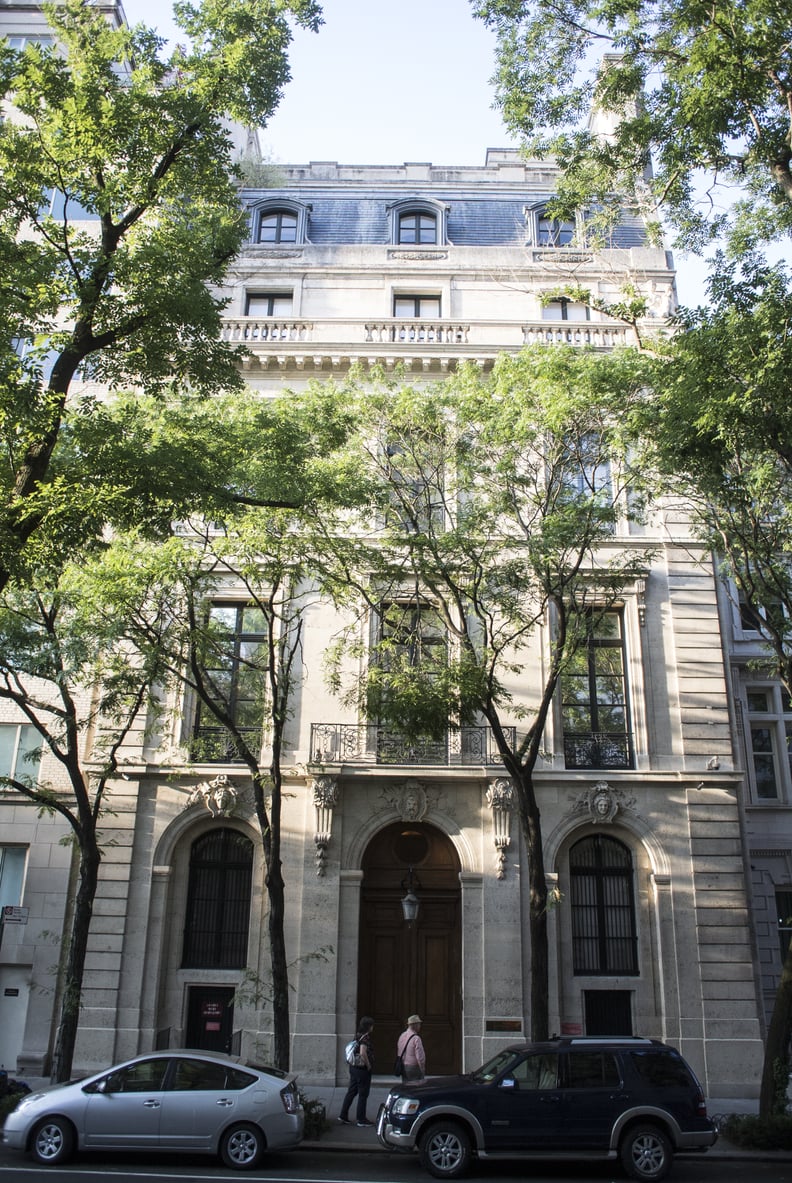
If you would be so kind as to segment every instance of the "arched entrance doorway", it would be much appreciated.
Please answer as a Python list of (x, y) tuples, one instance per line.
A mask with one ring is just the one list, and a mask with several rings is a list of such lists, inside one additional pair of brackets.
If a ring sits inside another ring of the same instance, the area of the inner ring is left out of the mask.
[[(395, 822), (378, 833), (370, 842), (363, 857), (360, 926), (358, 990), (359, 1014), (375, 1017), (374, 1046), (377, 1073), (391, 1072), (397, 1037), (404, 1028), (407, 1016), (415, 1011), (424, 1019), (422, 1034), (427, 1053), (427, 1064), (430, 1074), (453, 1073), (461, 1071), (461, 893), (458, 856), (449, 838), (427, 823)], [(420, 901), (419, 917), (411, 924), (405, 922), (401, 906), (412, 867), (414, 889)]]

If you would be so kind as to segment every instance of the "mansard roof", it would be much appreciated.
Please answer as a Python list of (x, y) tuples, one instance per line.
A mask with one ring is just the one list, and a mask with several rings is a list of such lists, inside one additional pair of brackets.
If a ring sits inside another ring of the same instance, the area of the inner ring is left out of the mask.
[[(417, 206), (426, 201), (447, 208), (446, 241), (453, 246), (523, 246), (526, 242), (526, 208), (536, 209), (553, 194), (556, 171), (549, 162), (524, 160), (515, 149), (489, 149), (485, 166), (435, 166), (427, 162), (389, 166), (357, 166), (317, 160), (306, 165), (276, 166), (281, 184), (270, 189), (246, 189), (243, 194), (246, 206), (259, 209), (266, 200), (296, 201), (311, 208), (307, 239), (315, 245), (380, 244), (390, 242), (389, 215), (396, 204), (403, 210), (413, 199)], [(626, 210), (611, 245), (618, 248), (642, 247), (648, 242), (641, 217)]]

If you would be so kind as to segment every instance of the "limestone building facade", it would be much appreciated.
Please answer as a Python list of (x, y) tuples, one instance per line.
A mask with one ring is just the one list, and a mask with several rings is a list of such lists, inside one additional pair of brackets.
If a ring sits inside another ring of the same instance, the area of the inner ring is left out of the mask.
[[(763, 1045), (743, 835), (741, 754), (735, 747), (715, 570), (690, 539), (682, 513), (659, 506), (638, 537), (656, 556), (613, 613), (610, 643), (625, 723), (621, 735), (606, 745), (593, 727), (588, 744), (566, 743), (560, 704), (548, 724), (537, 778), (550, 889), (550, 1024), (557, 1033), (636, 1033), (670, 1040), (691, 1061), (711, 1096), (742, 1096), (756, 1090)], [(317, 603), (306, 613), (303, 681), (287, 737), (283, 853), (292, 984), (292, 1066), (305, 1087), (345, 1081), (342, 1049), (361, 1013), (374, 1015), (376, 1060), (386, 1073), (407, 1014), (421, 1013), (430, 1072), (470, 1071), (499, 1046), (528, 1034), (530, 958), (526, 862), (510, 786), (484, 728), (434, 748), (382, 744), (375, 725), (343, 708), (323, 684), (322, 655), (338, 624), (330, 605)], [(674, 266), (665, 250), (648, 245), (640, 218), (627, 214), (607, 250), (587, 247), (583, 211), (576, 227), (546, 213), (555, 178), (548, 163), (524, 161), (512, 150), (489, 150), (482, 166), (343, 166), (329, 161), (282, 167), (272, 188), (243, 190), (251, 236), (229, 279), (225, 333), (247, 346), (246, 380), (263, 395), (357, 367), (403, 367), (413, 380), (438, 379), (469, 358), (486, 371), (500, 353), (536, 343), (608, 350), (631, 342), (626, 326), (552, 293), (578, 282), (608, 300), (628, 274), (639, 279), (658, 327), (675, 307)], [(114, 788), (92, 930), (75, 1069), (82, 1072), (157, 1046), (224, 1047), (261, 1061), (269, 1054), (264, 870), (248, 780), (240, 764), (187, 760), (196, 707), (187, 699), (175, 705), (173, 729), (152, 739), (141, 729)], [(0, 961), (3, 1005), (15, 1008), (0, 1059), (32, 1074), (46, 1074), (56, 1032), (59, 935), (67, 918), (71, 869), (61, 826), (9, 794), (0, 795), (2, 903), (28, 911), (5, 926)], [(20, 720), (7, 715), (0, 727), (0, 758), (12, 763), (32, 738)], [(421, 904), (417, 920), (407, 924), (400, 905), (411, 890)], [(224, 906), (201, 920), (197, 901), (206, 896)], [(226, 607), (244, 603), (229, 586)]]

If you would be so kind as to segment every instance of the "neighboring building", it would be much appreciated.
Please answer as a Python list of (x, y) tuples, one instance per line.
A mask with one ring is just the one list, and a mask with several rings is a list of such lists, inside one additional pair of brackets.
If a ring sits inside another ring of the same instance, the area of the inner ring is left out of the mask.
[(751, 607), (739, 597), (732, 584), (725, 580), (721, 582), (721, 610), (723, 635), (726, 640), (733, 698), (735, 740), (739, 763), (745, 769), (742, 799), (746, 849), (752, 887), (752, 910), (757, 946), (762, 1009), (769, 1022), (792, 930), (792, 737), (792, 706), (789, 693), (776, 678), (762, 671), (761, 657), (768, 652), (762, 641), (762, 618), (773, 605)]
[[(561, 700), (547, 728), (538, 783), (549, 883), (556, 902), (550, 917), (550, 1016), (557, 1032), (660, 1036), (682, 1049), (714, 1097), (756, 1093), (762, 1046), (741, 827), (742, 775), (734, 759), (727, 678), (720, 641), (717, 576), (677, 512), (659, 507), (649, 526), (632, 529), (637, 544), (657, 552), (645, 579), (635, 580), (590, 645), (589, 730), (567, 732)], [(387, 1073), (407, 1014), (420, 1012), (431, 1073), (465, 1070), (530, 1029), (526, 859), (510, 790), (484, 729), (470, 729), (448, 745), (409, 746), (339, 706), (322, 682), (322, 654), (341, 623), (327, 604), (308, 610), (304, 633), (304, 671), (287, 739), (283, 847), (292, 984), (292, 1064), (305, 1087), (346, 1080), (342, 1049), (361, 1013), (374, 1015), (377, 1062)], [(404, 367), (413, 380), (440, 378), (468, 358), (488, 370), (499, 353), (537, 342), (609, 349), (630, 341), (629, 329), (555, 294), (573, 280), (607, 299), (628, 275), (646, 290), (657, 327), (675, 308), (674, 274), (668, 254), (647, 244), (640, 219), (627, 215), (608, 250), (587, 247), (584, 213), (576, 225), (557, 222), (545, 211), (555, 178), (548, 163), (524, 162), (512, 150), (489, 150), (484, 167), (348, 167), (329, 162), (283, 167), (277, 188), (244, 191), (251, 241), (237, 261), (228, 285), (227, 335), (248, 345), (247, 380), (264, 394), (358, 367)], [(202, 721), (193, 702), (174, 704), (172, 731), (137, 734), (112, 797), (91, 936), (75, 1071), (84, 1071), (156, 1046), (229, 1047), (260, 1060), (269, 1054), (265, 904), (261, 848), (247, 777), (239, 763), (188, 763), (188, 744)], [(65, 917), (70, 865), (60, 822), (37, 819), (34, 806), (0, 795), (2, 902), (29, 909), (27, 924), (6, 925), (0, 960), (3, 1004), (14, 999), (16, 1026), (4, 1038), (5, 1062), (35, 1075), (48, 1071), (58, 1010), (57, 942)], [(6, 714), (0, 728), (0, 759), (10, 764), (30, 740), (20, 720)], [(221, 604), (243, 643), (252, 641), (241, 591), (230, 582)], [(608, 667), (608, 705), (621, 708), (618, 734), (597, 720), (604, 701), (597, 670), (602, 653)], [(406, 924), (400, 904), (411, 889), (421, 902), (418, 920)]]

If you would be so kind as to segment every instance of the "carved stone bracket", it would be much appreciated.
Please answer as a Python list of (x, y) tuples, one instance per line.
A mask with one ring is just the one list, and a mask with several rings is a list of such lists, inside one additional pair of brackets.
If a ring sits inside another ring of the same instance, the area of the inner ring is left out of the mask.
[(492, 811), (494, 830), (494, 843), (496, 851), (496, 874), (499, 879), (505, 878), (506, 868), (506, 853), (510, 845), (511, 816), (514, 806), (514, 788), (510, 779), (503, 777), (497, 779), (490, 784), (485, 793), (487, 803)]
[(220, 774), (211, 781), (199, 783), (190, 793), (184, 808), (189, 808), (197, 804), (203, 804), (213, 817), (228, 817), (235, 811), (238, 799), (237, 791), (233, 786), (225, 774)]
[(639, 578), (635, 580), (635, 589), (640, 627), (645, 627), (646, 621), (646, 584), (647, 582), (645, 578)]
[(588, 813), (590, 820), (595, 823), (612, 823), (621, 811), (632, 810), (636, 801), (635, 797), (626, 795), (622, 790), (612, 787), (607, 781), (600, 781), (575, 797), (571, 797), (572, 812)]
[(316, 858), (317, 876), (321, 877), (325, 876), (327, 851), (331, 837), (333, 813), (339, 799), (339, 791), (338, 778), (326, 775), (314, 777), (312, 783), (316, 822), (314, 841), (316, 848)]

